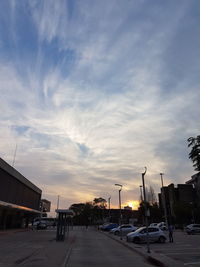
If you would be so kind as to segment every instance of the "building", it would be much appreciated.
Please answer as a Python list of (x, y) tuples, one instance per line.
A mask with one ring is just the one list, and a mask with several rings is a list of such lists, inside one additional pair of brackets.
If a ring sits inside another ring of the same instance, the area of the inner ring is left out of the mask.
[(45, 213), (50, 212), (51, 206), (51, 202), (45, 199), (42, 199), (41, 202), (41, 209), (43, 213)]
[(7, 163), (2, 159), (0, 157), (0, 185), (1, 183), (0, 190), (0, 229), (12, 228), (16, 228), (21, 227), (26, 225), (27, 226), (30, 221), (36, 216), (40, 215), (40, 209), (39, 211), (40, 205), (41, 195), (42, 191), (36, 186), (27, 179), (14, 168)]
[[(177, 222), (177, 218), (182, 216), (182, 219), (185, 220), (186, 218), (191, 220), (190, 216), (192, 216), (191, 210), (192, 206), (195, 201), (195, 192), (193, 186), (189, 184), (178, 184), (176, 188), (173, 183), (169, 185), (162, 188), (161, 189), (161, 194), (159, 194), (159, 203), (164, 215), (164, 203), (166, 210), (168, 222)], [(165, 204), (164, 202), (164, 197), (163, 199), (162, 195), (165, 194)]]
[(196, 173), (198, 174), (194, 174), (192, 177), (191, 175), (191, 179), (187, 181), (186, 180), (186, 184), (190, 185), (194, 185), (193, 186), (195, 190), (196, 196), (196, 203), (197, 201), (200, 205), (200, 173)]
[(127, 210), (132, 210), (132, 207), (128, 206), (124, 206), (124, 209)]

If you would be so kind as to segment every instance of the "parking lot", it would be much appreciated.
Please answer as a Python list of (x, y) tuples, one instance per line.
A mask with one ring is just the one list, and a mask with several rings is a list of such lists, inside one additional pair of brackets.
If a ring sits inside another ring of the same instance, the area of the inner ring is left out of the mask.
[[(167, 256), (168, 257), (174, 260), (176, 260), (180, 262), (185, 266), (200, 266), (200, 234), (190, 235), (182, 231), (175, 230), (174, 235), (174, 241), (173, 243), (169, 243), (168, 239), (164, 244), (156, 243), (151, 243), (150, 246), (150, 250), (158, 254)], [(144, 250), (146, 250), (146, 244), (139, 244), (128, 243), (134, 248), (140, 248)], [(121, 240), (119, 236), (117, 237), (113, 235), (109, 234), (111, 236), (119, 240)], [(126, 237), (124, 236), (122, 241), (125, 243), (126, 241)], [(168, 232), (166, 232), (166, 235), (168, 235)]]
[(161, 253), (176, 260), (183, 262), (184, 266), (200, 266), (200, 235), (198, 234), (192, 235), (188, 235), (187, 233), (180, 231), (176, 231), (174, 234), (174, 243), (171, 243), (167, 242), (164, 244), (160, 244), (156, 243), (151, 245), (152, 250), (156, 252), (157, 253)]

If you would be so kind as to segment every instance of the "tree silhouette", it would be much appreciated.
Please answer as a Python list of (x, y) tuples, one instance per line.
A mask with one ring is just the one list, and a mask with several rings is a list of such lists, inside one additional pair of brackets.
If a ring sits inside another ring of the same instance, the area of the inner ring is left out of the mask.
[(188, 147), (191, 147), (191, 150), (189, 154), (189, 157), (193, 163), (193, 166), (195, 170), (196, 171), (200, 172), (200, 135), (196, 136), (198, 137), (192, 137), (188, 138)]

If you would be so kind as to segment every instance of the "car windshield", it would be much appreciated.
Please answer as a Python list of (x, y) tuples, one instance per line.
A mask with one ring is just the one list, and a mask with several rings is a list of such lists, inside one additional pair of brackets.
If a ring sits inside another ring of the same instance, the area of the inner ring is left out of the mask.
[(137, 229), (133, 232), (136, 233), (137, 233), (147, 228), (145, 227), (141, 227)]

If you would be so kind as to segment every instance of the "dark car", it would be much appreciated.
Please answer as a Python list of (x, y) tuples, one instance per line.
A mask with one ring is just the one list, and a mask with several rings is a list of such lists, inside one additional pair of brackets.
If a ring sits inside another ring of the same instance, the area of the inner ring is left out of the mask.
[(47, 224), (44, 222), (42, 221), (38, 223), (37, 226), (37, 230), (43, 230), (47, 229)]
[(104, 225), (101, 227), (101, 230), (105, 231), (109, 231), (114, 228), (118, 227), (118, 224), (114, 223), (108, 223)]
[(187, 225), (186, 227), (186, 231), (189, 235), (190, 234), (200, 233), (200, 224), (189, 224), (191, 225)]

